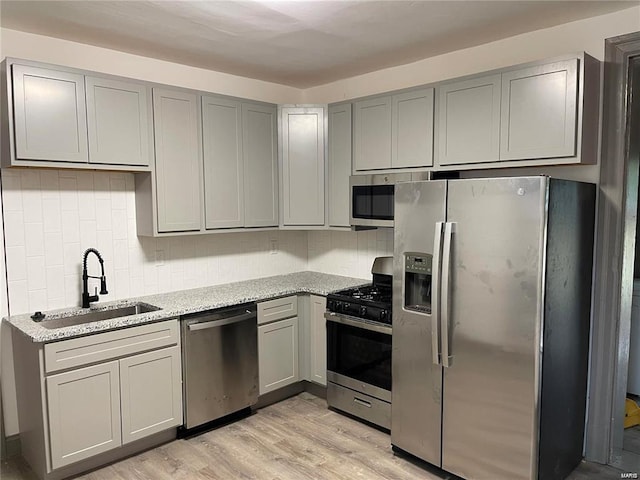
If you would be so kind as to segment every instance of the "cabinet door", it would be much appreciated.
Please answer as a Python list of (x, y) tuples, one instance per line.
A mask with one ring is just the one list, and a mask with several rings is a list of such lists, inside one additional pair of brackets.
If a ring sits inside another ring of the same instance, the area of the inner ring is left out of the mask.
[(291, 318), (264, 325), (258, 327), (259, 378), (259, 391), (261, 395), (299, 381), (298, 354), (298, 317)]
[(87, 132), (84, 77), (81, 75), (21, 65), (12, 65), (15, 126), (16, 158), (20, 159), (77, 162), (88, 162)]
[(354, 153), (354, 170), (387, 169), (391, 167), (391, 125), (392, 121), (391, 108), (391, 97), (387, 96), (354, 103), (354, 140), (355, 144)]
[(392, 97), (392, 150), (391, 165), (394, 168), (433, 166), (433, 129), (434, 91), (433, 87), (396, 95)]
[(56, 469), (112, 449), (121, 446), (121, 427), (118, 362), (114, 361), (46, 377), (46, 382), (52, 469)]
[(158, 224), (158, 232), (192, 231), (199, 230), (201, 225), (200, 194), (200, 172), (201, 168), (199, 150), (198, 119), (197, 96), (189, 93), (153, 88), (153, 95), (156, 165), (156, 173)]
[(152, 151), (151, 120), (151, 98), (148, 87), (138, 84), (92, 77), (86, 77), (87, 113), (87, 121), (89, 144), (89, 162), (99, 164), (149, 166)]
[(500, 160), (511, 160), (562, 157), (569, 157), (576, 154), (576, 138), (578, 59), (565, 61), (522, 69), (502, 74), (501, 137)]
[(449, 84), (439, 87), (438, 140), (438, 164), (443, 165), (452, 165), (487, 162), (494, 162), (499, 160), (501, 78), (499, 74)]
[(204, 171), (205, 225), (207, 229), (238, 227), (244, 227), (244, 179), (242, 151), (242, 135), (241, 106), (240, 102), (215, 97), (203, 96), (202, 101), (203, 155)]
[(311, 381), (321, 384), (326, 386), (326, 365), (327, 361), (326, 328), (326, 321), (324, 316), (326, 309), (326, 297), (311, 295), (310, 300), (310, 374)]
[(282, 171), (283, 225), (325, 225), (325, 187), (324, 108), (283, 107), (281, 111), (282, 115), (281, 123), (282, 131)]
[(120, 360), (121, 403), (122, 415), (122, 443), (125, 444), (182, 424), (182, 395), (180, 347), (176, 346), (129, 357)]
[(278, 226), (278, 202), (276, 140), (276, 107), (250, 104), (243, 104), (242, 109), (245, 202), (245, 227)]
[(328, 220), (330, 226), (350, 227), (349, 210), (349, 177), (351, 173), (352, 163), (352, 117), (351, 104), (329, 106), (328, 115), (328, 143), (329, 147), (328, 162), (329, 181), (328, 186), (329, 197), (328, 202), (329, 209)]

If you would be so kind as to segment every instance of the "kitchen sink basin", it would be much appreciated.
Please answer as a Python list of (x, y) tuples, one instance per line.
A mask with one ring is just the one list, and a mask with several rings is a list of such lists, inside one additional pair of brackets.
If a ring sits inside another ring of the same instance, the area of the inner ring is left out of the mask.
[(109, 308), (102, 310), (96, 310), (82, 311), (78, 313), (56, 318), (49, 319), (45, 318), (39, 322), (42, 327), (49, 329), (53, 329), (90, 323), (103, 320), (119, 318), (161, 310), (159, 307), (143, 303), (137, 303), (129, 305), (115, 308)]

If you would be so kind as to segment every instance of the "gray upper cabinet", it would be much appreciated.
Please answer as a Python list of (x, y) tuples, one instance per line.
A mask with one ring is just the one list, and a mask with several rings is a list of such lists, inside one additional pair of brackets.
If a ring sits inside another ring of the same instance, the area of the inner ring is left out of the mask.
[(501, 75), (497, 74), (443, 85), (438, 88), (439, 111), (438, 116), (438, 157), (440, 165), (452, 165), (498, 161), (500, 150), (500, 112), (501, 90)]
[(325, 156), (324, 133), (324, 108), (314, 107), (282, 107), (281, 112), (282, 164), (281, 168), (282, 176), (281, 194), (283, 215), (282, 222), (284, 226), (316, 225), (321, 226), (325, 224)]
[(392, 123), (391, 140), (392, 144), (391, 157), (391, 168), (425, 167), (433, 165), (433, 126), (434, 88), (427, 88), (392, 96)]
[(391, 125), (392, 117), (391, 110), (392, 100), (389, 96), (354, 102), (354, 130), (353, 134), (354, 144), (354, 171), (362, 171), (380, 169), (386, 169), (391, 167)]
[(275, 106), (243, 103), (242, 108), (243, 136), (245, 222), (245, 227), (255, 227), (278, 226), (278, 220), (277, 157), (276, 153), (277, 137), (277, 111)]
[(576, 135), (578, 80), (578, 58), (505, 72), (502, 76), (502, 98), (500, 160), (513, 160), (539, 158), (570, 157), (576, 155)]
[(243, 227), (245, 219), (244, 208), (244, 173), (242, 143), (242, 108), (240, 102), (212, 96), (202, 96), (202, 113), (204, 180), (205, 216), (205, 229)]
[(351, 103), (330, 106), (328, 110), (328, 173), (329, 177), (328, 188), (328, 220), (329, 226), (342, 227), (350, 227), (349, 210), (349, 178), (352, 166), (352, 116)]
[(380, 170), (400, 168), (428, 167), (433, 165), (433, 134), (434, 88), (424, 88), (403, 93), (361, 101), (354, 104), (354, 172), (372, 170)]
[(25, 160), (45, 160), (59, 162), (88, 162), (88, 156), (84, 77), (78, 74), (29, 66), (14, 64), (12, 68), (15, 139), (15, 158)]
[(157, 224), (159, 232), (183, 232), (201, 230), (201, 161), (199, 141), (198, 102), (195, 94), (178, 91), (153, 88), (153, 97), (156, 161), (155, 178), (157, 190)]
[(153, 150), (151, 125), (152, 111), (150, 91), (146, 85), (86, 76), (85, 81), (86, 87), (87, 121), (89, 145), (89, 162), (94, 164), (149, 166)]

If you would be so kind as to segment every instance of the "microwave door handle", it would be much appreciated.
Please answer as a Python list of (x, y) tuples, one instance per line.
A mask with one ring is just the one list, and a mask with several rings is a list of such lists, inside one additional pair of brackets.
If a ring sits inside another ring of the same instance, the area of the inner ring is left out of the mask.
[(433, 364), (437, 365), (441, 365), (440, 330), (440, 277), (441, 267), (442, 235), (444, 222), (436, 222), (434, 238), (434, 247), (432, 271), (432, 299), (431, 303), (432, 349), (432, 356)]
[(452, 237), (456, 230), (456, 223), (452, 222), (446, 222), (444, 229), (444, 240), (442, 260), (441, 309), (441, 325), (442, 363), (444, 367), (451, 367), (453, 358), (452, 352), (450, 328), (451, 310), (450, 297), (451, 251)]

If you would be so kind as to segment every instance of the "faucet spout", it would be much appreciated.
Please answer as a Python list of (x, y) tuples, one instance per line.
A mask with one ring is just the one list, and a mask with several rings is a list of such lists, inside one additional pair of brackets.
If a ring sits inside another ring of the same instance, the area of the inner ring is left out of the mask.
[[(89, 308), (91, 302), (98, 301), (99, 298), (97, 294), (89, 295), (88, 288), (88, 279), (93, 278), (100, 279), (100, 286), (101, 284), (100, 295), (108, 294), (106, 282), (106, 277), (104, 271), (104, 261), (100, 253), (95, 248), (88, 248), (83, 255), (83, 265), (82, 276), (83, 282), (82, 305), (83, 308)], [(87, 264), (87, 260), (90, 253), (92, 253), (98, 258), (101, 269), (101, 275), (98, 277), (88, 275)]]

